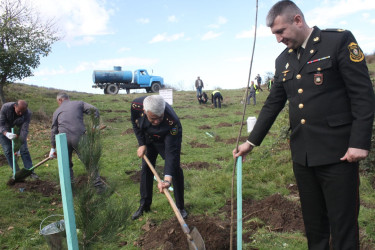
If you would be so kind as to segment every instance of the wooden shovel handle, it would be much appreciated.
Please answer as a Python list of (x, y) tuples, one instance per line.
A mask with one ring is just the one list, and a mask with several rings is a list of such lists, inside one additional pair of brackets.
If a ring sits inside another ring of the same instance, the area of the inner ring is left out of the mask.
[[(183, 218), (173, 199), (170, 194), (167, 188), (164, 188), (163, 191), (169, 202), (185, 234), (189, 234), (190, 232), (190, 230)], [(159, 184), (162, 181), (159, 176), (155, 169), (145, 154), (143, 157), (152, 172), (156, 178)]]
[(49, 160), (53, 158), (48, 157), (38, 163), (34, 166), (31, 168), (29, 169), (32, 170), (36, 168)]

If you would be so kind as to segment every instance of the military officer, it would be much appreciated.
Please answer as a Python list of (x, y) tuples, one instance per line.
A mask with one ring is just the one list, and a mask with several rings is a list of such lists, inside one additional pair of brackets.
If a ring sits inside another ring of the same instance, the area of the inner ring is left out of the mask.
[(247, 141), (233, 151), (233, 157), (244, 156), (252, 150), (254, 146), (259, 146), (288, 99), (291, 130), (290, 143), (294, 172), (299, 190), (303, 216), (309, 249), (328, 249), (331, 236), (333, 249), (359, 249), (358, 213), (359, 209), (359, 184), (358, 161), (367, 157), (371, 143), (372, 126), (374, 117), (374, 94), (363, 53), (351, 32), (343, 30), (321, 30), (317, 27), (310, 28), (306, 23), (302, 12), (293, 2), (284, 0), (276, 3), (269, 11), (266, 22), (278, 41), (284, 43), (287, 47), (276, 60), (276, 70), (272, 89), (260, 113), (256, 124)]
[[(164, 181), (158, 184), (159, 191), (162, 192), (163, 188), (169, 188), (173, 182), (174, 194), (177, 208), (178, 207), (183, 218), (187, 218), (187, 213), (184, 207), (184, 178), (182, 169), (180, 166), (180, 157), (182, 137), (182, 127), (178, 117), (170, 105), (159, 95), (152, 95), (136, 98), (131, 105), (131, 119), (134, 132), (138, 141), (138, 146), (137, 155), (141, 158), (145, 155), (149, 158), (150, 162), (155, 166), (156, 160), (159, 153), (165, 161), (164, 172)], [(143, 215), (143, 212), (149, 212), (152, 201), (153, 175), (146, 162), (142, 159), (142, 167), (140, 189), (141, 196), (140, 205), (137, 211), (132, 215), (133, 221)]]

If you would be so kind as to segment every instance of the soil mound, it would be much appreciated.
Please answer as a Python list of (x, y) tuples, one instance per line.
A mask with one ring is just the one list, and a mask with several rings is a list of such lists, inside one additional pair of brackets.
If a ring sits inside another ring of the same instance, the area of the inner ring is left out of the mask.
[(197, 128), (201, 129), (211, 129), (211, 126), (207, 125), (203, 125)]
[(26, 179), (22, 182), (16, 182), (12, 185), (8, 186), (18, 191), (19, 192), (37, 192), (42, 194), (43, 196), (48, 197), (55, 194), (60, 194), (61, 192), (58, 184), (57, 184), (53, 182), (41, 180), (34, 180), (30, 181)]
[(133, 134), (134, 133), (133, 128), (130, 128), (125, 131), (120, 134), (122, 135)]
[(223, 123), (220, 123), (216, 126), (219, 127), (231, 127), (232, 125), (232, 124), (225, 122), (221, 122)]
[[(172, 218), (158, 226), (152, 223), (146, 222), (146, 225), (149, 223), (152, 226), (145, 226), (142, 228), (147, 232), (138, 240), (137, 245), (143, 249), (188, 249), (187, 237), (183, 232), (176, 218)], [(207, 250), (208, 249), (216, 249), (220, 250), (229, 249), (229, 239), (230, 227), (229, 223), (215, 218), (198, 216), (192, 216), (185, 220), (191, 231), (195, 226), (203, 238)]]
[(141, 177), (141, 170), (137, 171), (133, 170), (129, 171), (125, 171), (125, 172), (128, 176), (129, 174), (131, 179), (134, 183), (140, 183)]
[(206, 169), (210, 166), (208, 162), (193, 162), (191, 163), (181, 163), (181, 167), (184, 169)]

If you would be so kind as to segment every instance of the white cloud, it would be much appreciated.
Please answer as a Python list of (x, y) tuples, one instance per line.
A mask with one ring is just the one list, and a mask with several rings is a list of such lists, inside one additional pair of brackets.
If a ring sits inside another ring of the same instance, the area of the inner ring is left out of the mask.
[[(268, 37), (273, 35), (269, 27), (268, 27), (264, 25), (259, 25), (257, 29), (257, 33), (256, 36), (259, 37)], [(246, 30), (242, 31), (235, 36), (237, 38), (250, 38), (254, 37), (255, 27), (254, 25), (251, 29), (252, 30)]]
[(216, 33), (212, 31), (210, 31), (208, 32), (207, 33), (203, 35), (202, 40), (208, 40), (213, 39), (217, 37), (218, 37), (224, 33)]
[(166, 33), (155, 35), (157, 36), (153, 37), (149, 43), (154, 43), (166, 41), (164, 42), (170, 42), (178, 40), (184, 37), (184, 33), (182, 32), (180, 33), (175, 34), (171, 35), (167, 35)]
[(34, 74), (34, 76), (42, 77), (45, 76), (50, 76), (66, 74), (67, 72), (67, 70), (62, 66), (60, 66), (56, 69), (48, 69), (48, 68), (37, 70)]
[[(56, 0), (52, 1), (38, 0), (29, 0), (32, 4), (40, 13), (42, 17), (51, 18), (55, 19), (59, 28), (64, 33), (64, 40), (71, 41), (81, 37), (89, 37), (107, 34), (111, 32), (108, 26), (110, 16), (114, 13), (111, 9), (106, 9), (105, 2), (97, 0), (82, 0), (78, 1), (74, 0)], [(81, 41), (89, 41), (91, 40), (77, 39)]]
[(178, 21), (176, 17), (176, 16), (173, 15), (168, 17), (168, 22), (172, 22), (173, 23)]
[(119, 51), (117, 52), (122, 53), (128, 51), (132, 50), (131, 49), (127, 47), (123, 47), (117, 50)]
[(137, 22), (139, 23), (146, 24), (147, 24), (151, 21), (147, 18), (141, 18), (137, 19)]
[(325, 6), (321, 6), (321, 5), (305, 14), (307, 22), (311, 26), (317, 25), (318, 26), (324, 26), (326, 27), (334, 24), (339, 18), (348, 17), (353, 17), (353, 14), (358, 12), (363, 11), (375, 10), (375, 0), (341, 0), (339, 1), (328, 1)]
[(214, 24), (211, 24), (207, 26), (210, 28), (216, 29), (220, 28), (220, 26), (227, 23), (227, 19), (225, 17), (219, 16)]

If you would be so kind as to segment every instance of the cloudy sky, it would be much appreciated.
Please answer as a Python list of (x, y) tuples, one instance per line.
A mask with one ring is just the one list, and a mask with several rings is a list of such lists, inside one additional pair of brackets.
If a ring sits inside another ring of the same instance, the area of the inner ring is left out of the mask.
[[(34, 72), (34, 76), (24, 79), (24, 83), (41, 86), (92, 93), (103, 93), (103, 90), (93, 89), (92, 74), (93, 70), (112, 70), (114, 66), (121, 66), (123, 70), (133, 70), (143, 68), (163, 77), (166, 83), (178, 89), (192, 90), (196, 79), (199, 75), (208, 89), (220, 88), (227, 89), (241, 88), (247, 85), (254, 36), (256, 1), (242, 0), (225, 1), (221, 0), (195, 0), (185, 1), (163, 0), (149, 0), (143, 1), (123, 0), (29, 0), (44, 18), (54, 17), (64, 39), (55, 43), (49, 56), (41, 60), (41, 64)], [(351, 30), (365, 53), (375, 53), (375, 0), (321, 0), (309, 1), (295, 0), (305, 15), (308, 25), (312, 26), (316, 25), (320, 28), (339, 28)], [(258, 73), (263, 76), (268, 72), (274, 72), (274, 60), (286, 46), (278, 43), (265, 24), (265, 17), (269, 9), (277, 1), (271, 0), (260, 0), (258, 4), (258, 23), (256, 44), (251, 79)], [(123, 89), (120, 93), (126, 93)]]

